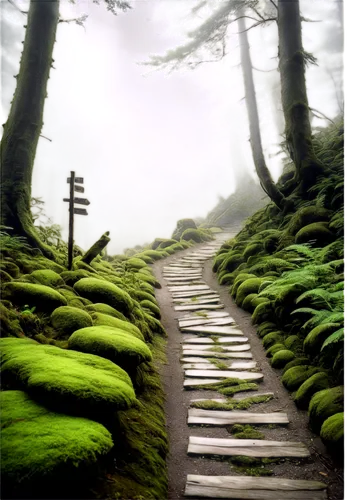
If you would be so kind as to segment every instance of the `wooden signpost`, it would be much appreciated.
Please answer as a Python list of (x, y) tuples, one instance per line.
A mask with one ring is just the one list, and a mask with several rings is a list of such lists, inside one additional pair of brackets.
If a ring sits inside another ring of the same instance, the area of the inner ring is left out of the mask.
[(82, 198), (74, 197), (74, 191), (82, 193), (84, 192), (84, 187), (76, 184), (83, 184), (85, 178), (81, 177), (75, 177), (75, 172), (71, 170), (71, 177), (67, 178), (67, 181), (70, 185), (70, 198), (64, 198), (63, 201), (69, 203), (69, 228), (68, 251), (68, 269), (71, 270), (72, 268), (73, 256), (74, 234), (74, 214), (83, 215), (88, 215), (87, 210), (83, 208), (78, 208), (74, 206), (75, 203), (88, 206), (91, 203), (86, 198)]

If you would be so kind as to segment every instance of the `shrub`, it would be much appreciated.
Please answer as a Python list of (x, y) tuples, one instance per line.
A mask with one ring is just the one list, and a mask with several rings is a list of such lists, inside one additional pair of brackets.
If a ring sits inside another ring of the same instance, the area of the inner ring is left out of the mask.
[(314, 374), (320, 371), (319, 368), (308, 365), (300, 365), (289, 368), (282, 376), (281, 380), (284, 386), (291, 392), (297, 390), (303, 382), (309, 378)]
[(38, 311), (50, 312), (57, 308), (57, 307), (67, 305), (67, 300), (57, 291), (45, 285), (26, 283), (14, 282), (4, 283), (4, 293), (3, 297), (9, 300), (14, 304), (23, 306), (24, 305), (35, 306)]
[(334, 415), (343, 411), (344, 391), (342, 386), (338, 386), (333, 388), (325, 389), (314, 394), (310, 402), (308, 412), (310, 425), (313, 431), (318, 434), (325, 420)]
[(51, 315), (51, 323), (55, 330), (61, 335), (69, 336), (75, 331), (81, 328), (92, 326), (92, 320), (90, 315), (85, 311), (75, 307), (65, 306), (61, 306), (53, 311)]
[(274, 353), (271, 364), (273, 368), (283, 368), (288, 362), (292, 361), (295, 357), (294, 353), (292, 351), (288, 350), (279, 350), (278, 352)]
[(329, 379), (327, 374), (323, 372), (318, 372), (310, 377), (300, 386), (295, 395), (294, 400), (297, 406), (303, 409), (307, 409), (310, 401), (313, 395), (321, 390), (329, 388)]
[(322, 425), (320, 432), (320, 436), (323, 442), (330, 451), (335, 453), (339, 458), (343, 457), (344, 443), (344, 412), (339, 412), (327, 418)]
[(74, 288), (80, 295), (94, 302), (102, 302), (111, 306), (122, 313), (127, 317), (130, 313), (134, 305), (132, 300), (128, 293), (115, 285), (106, 281), (102, 281), (96, 278), (84, 278), (75, 283)]
[(181, 238), (184, 231), (190, 228), (197, 229), (197, 225), (195, 223), (193, 219), (182, 219), (177, 221), (177, 225), (172, 235), (172, 239), (179, 241)]

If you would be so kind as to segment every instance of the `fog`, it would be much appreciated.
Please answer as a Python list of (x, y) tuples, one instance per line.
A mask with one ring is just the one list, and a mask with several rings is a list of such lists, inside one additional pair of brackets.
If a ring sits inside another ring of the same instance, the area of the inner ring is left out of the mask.
[[(248, 139), (249, 135), (242, 79), (239, 67), (239, 51), (237, 35), (233, 26), (227, 57), (218, 62), (203, 64), (194, 70), (182, 68), (178, 71), (159, 70), (140, 64), (148, 60), (151, 54), (161, 54), (185, 42), (187, 33), (204, 19), (189, 13), (197, 1), (165, 0), (131, 1), (132, 10), (115, 16), (107, 12), (102, 2), (96, 6), (92, 1), (78, 0), (74, 6), (65, 1), (61, 5), (61, 16), (67, 19), (89, 14), (83, 28), (73, 23), (59, 23), (54, 53), (54, 65), (48, 85), (48, 98), (45, 105), (44, 124), (35, 160), (32, 195), (43, 199), (46, 213), (55, 224), (60, 224), (66, 240), (68, 227), (68, 208), (62, 199), (68, 195), (67, 178), (72, 170), (84, 178), (85, 197), (89, 199), (88, 216), (77, 215), (75, 219), (75, 242), (86, 250), (104, 231), (110, 231), (111, 241), (108, 248), (110, 254), (120, 253), (125, 248), (152, 241), (156, 237), (170, 237), (178, 219), (188, 217), (204, 217), (213, 207), (220, 196), (226, 197), (234, 191), (235, 185), (243, 174), (255, 177)], [(342, 76), (342, 43), (339, 31), (337, 2), (333, 0), (300, 1), (303, 17), (321, 21), (303, 23), (303, 42), (305, 50), (314, 54), (318, 60), (318, 66), (310, 66), (307, 71), (307, 83), (310, 106), (332, 119), (339, 113), (342, 99), (340, 92)], [(282, 168), (281, 158), (275, 155), (283, 132), (283, 123), (279, 97), (277, 63), (277, 26), (249, 30), (249, 37), (254, 67), (270, 72), (254, 71), (264, 149), (268, 166), (274, 178), (278, 178)], [(24, 34), (25, 16), (11, 3), (1, 0), (2, 52), (2, 124), (6, 120), (15, 86)], [(313, 125), (327, 125), (327, 120), (314, 118)], [(26, 10), (28, 3), (14, 0), (19, 9)]]

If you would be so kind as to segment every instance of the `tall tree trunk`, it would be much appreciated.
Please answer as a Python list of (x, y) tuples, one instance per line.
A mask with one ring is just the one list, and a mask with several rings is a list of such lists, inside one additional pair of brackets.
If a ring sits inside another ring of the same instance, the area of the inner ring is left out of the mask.
[(312, 133), (309, 116), (309, 110), (305, 78), (305, 58), (302, 45), (301, 20), (299, 6), (299, 0), (278, 0), (279, 61), (282, 101), (286, 127), (286, 138), (289, 151), (296, 168), (296, 179), (300, 184), (301, 192), (306, 194), (308, 188), (314, 184), (317, 178), (323, 171), (323, 167), (317, 159), (313, 149), (312, 140)]
[(32, 176), (33, 167), (38, 141), (43, 124), (43, 113), (46, 94), (46, 88), (52, 62), (52, 57), (59, 15), (59, 0), (31, 0), (28, 16), (27, 27), (17, 84), (8, 119), (4, 127), (3, 137), (0, 146), (0, 151), (2, 168), (1, 173), (1, 224), (12, 227), (14, 234), (25, 236), (30, 244), (39, 249), (46, 255), (52, 257), (52, 251), (41, 242), (34, 228), (30, 208)]
[(238, 19), (241, 61), (245, 92), (245, 96), (249, 122), (250, 136), (250, 140), (254, 163), (257, 174), (264, 190), (278, 208), (283, 209), (286, 204), (286, 199), (277, 187), (273, 181), (270, 172), (267, 167), (263, 153), (260, 129), (258, 111), (254, 83), (251, 59), (247, 33), (246, 28), (245, 19), (241, 17)]

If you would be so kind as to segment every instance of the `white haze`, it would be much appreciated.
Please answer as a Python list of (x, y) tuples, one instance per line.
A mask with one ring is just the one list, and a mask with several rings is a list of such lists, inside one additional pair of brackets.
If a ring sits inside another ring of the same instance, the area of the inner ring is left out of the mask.
[[(188, 13), (197, 2), (177, 0), (132, 1), (133, 10), (113, 16), (103, 6), (82, 0), (73, 5), (62, 3), (62, 16), (68, 18), (89, 13), (84, 29), (73, 24), (59, 24), (54, 56), (56, 69), (51, 71), (42, 134), (52, 141), (40, 137), (33, 175), (33, 196), (44, 199), (46, 215), (63, 228), (63, 237), (67, 239), (68, 211), (62, 199), (68, 195), (66, 180), (71, 170), (84, 177), (85, 195), (90, 201), (87, 217), (75, 216), (75, 241), (86, 250), (103, 232), (110, 230), (109, 254), (121, 253), (124, 248), (151, 241), (156, 237), (170, 237), (178, 219), (186, 217), (204, 217), (216, 203), (219, 196), (227, 196), (234, 191), (235, 176), (248, 175), (255, 177), (248, 139), (248, 129), (242, 78), (237, 66), (239, 57), (234, 27), (230, 54), (221, 62), (202, 65), (197, 69), (169, 73), (165, 70), (155, 70), (137, 63), (148, 60), (150, 54), (161, 54), (185, 41), (185, 35), (198, 21), (191, 22)], [(303, 23), (304, 48), (318, 57), (319, 67), (309, 67), (307, 74), (310, 105), (332, 119), (339, 112), (332, 79), (327, 74), (327, 67), (341, 67), (340, 53), (333, 59), (325, 49), (325, 42), (336, 27), (335, 1), (319, 0), (301, 2), (303, 15), (308, 18), (319, 19), (321, 23)], [(270, 88), (278, 81), (278, 72), (254, 72), (264, 147), (269, 168), (276, 180), (282, 168), (280, 158), (274, 155), (281, 137), (283, 123), (280, 114), (279, 89), (276, 90), (276, 104), (272, 103)], [(3, 23), (13, 28), (14, 40), (4, 39), (2, 78), (3, 97), (2, 124), (6, 119), (16, 80), (12, 77), (18, 69), (26, 18), (5, 0), (1, 0)], [(254, 67), (265, 70), (277, 67), (277, 28), (274, 24), (266, 28), (248, 31)], [(323, 120), (315, 120), (314, 125), (328, 124)], [(25, 10), (27, 3), (16, 1)]]

